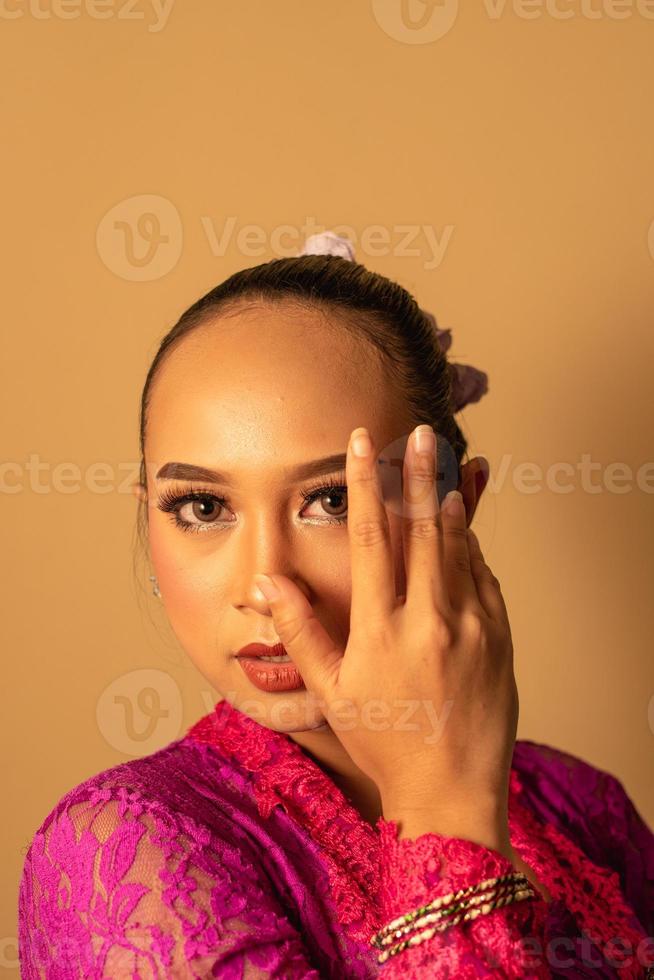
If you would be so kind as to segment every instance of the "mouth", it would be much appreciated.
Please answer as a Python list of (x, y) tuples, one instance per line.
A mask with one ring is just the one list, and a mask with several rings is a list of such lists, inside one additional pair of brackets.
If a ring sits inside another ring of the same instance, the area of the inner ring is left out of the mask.
[(291, 663), (292, 661), (282, 644), (269, 645), (258, 643), (252, 643), (243, 647), (236, 652), (235, 656), (239, 658), (243, 657), (252, 658), (265, 662), (284, 663)]
[(235, 655), (242, 670), (254, 686), (263, 691), (273, 693), (285, 691), (294, 691), (304, 689), (305, 685), (301, 674), (281, 643), (272, 645), (253, 643), (241, 648)]

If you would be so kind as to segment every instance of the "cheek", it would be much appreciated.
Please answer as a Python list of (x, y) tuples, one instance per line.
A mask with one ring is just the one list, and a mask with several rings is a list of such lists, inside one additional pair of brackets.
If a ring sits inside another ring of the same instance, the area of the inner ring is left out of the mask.
[(220, 635), (219, 624), (223, 604), (221, 600), (226, 588), (224, 564), (220, 562), (215, 554), (202, 561), (190, 560), (167, 533), (154, 534), (150, 537), (150, 551), (154, 573), (157, 577), (167, 618), (178, 640), (191, 659), (198, 664), (207, 656), (213, 656), (216, 635)]
[(169, 531), (157, 528), (159, 521), (154, 521), (155, 527), (151, 523), (149, 531), (149, 549), (154, 572), (163, 595), (166, 597), (166, 607), (169, 602), (174, 603), (179, 592), (184, 590), (184, 576), (180, 572), (180, 562)]

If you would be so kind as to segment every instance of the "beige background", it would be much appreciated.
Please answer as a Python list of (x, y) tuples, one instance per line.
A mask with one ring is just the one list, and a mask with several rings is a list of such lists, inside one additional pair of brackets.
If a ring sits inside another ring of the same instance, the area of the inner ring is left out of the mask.
[[(290, 224), (283, 246), (295, 245), (308, 218), (321, 228), (350, 225), (359, 260), (405, 284), (453, 335), (451, 357), (487, 370), (491, 393), (461, 415), (471, 450), (489, 457), (494, 480), (474, 519), (486, 557), (501, 581), (512, 621), (521, 709), (518, 736), (562, 747), (617, 775), (650, 825), (654, 823), (653, 747), (652, 580), (654, 476), (652, 440), (654, 145), (652, 126), (654, 4), (601, 0), (427, 5), (411, 0), (403, 23), (400, 2), (181, 2), (159, 15), (147, 0), (109, 0), (101, 9), (84, 0), (5, 0), (0, 17), (2, 79), (3, 445), (3, 565), (5, 813), (0, 971), (16, 977), (16, 895), (24, 854), (34, 831), (61, 795), (88, 775), (167, 743), (208, 710), (217, 696), (186, 660), (149, 589), (147, 564), (131, 573), (135, 501), (126, 488), (138, 459), (137, 414), (141, 388), (158, 340), (190, 303), (233, 271), (283, 253), (272, 233)], [(595, 465), (591, 493), (578, 468), (584, 457)], [(260, 227), (260, 252), (242, 234), (248, 224)], [(542, 474), (519, 483), (523, 463), (541, 466)], [(151, 720), (151, 690), (169, 715)], [(568, 494), (547, 487), (546, 475), (570, 483)], [(92, 483), (97, 462), (106, 464), (101, 493)], [(422, 226), (441, 244), (435, 260)]]

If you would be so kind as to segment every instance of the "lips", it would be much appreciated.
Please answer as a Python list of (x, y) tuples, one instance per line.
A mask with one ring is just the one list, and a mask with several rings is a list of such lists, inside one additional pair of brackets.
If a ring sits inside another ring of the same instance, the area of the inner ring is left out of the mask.
[(269, 692), (295, 691), (305, 687), (303, 679), (297, 667), (291, 660), (277, 662), (260, 659), (264, 657), (276, 657), (283, 658), (286, 654), (286, 650), (282, 644), (269, 645), (257, 643), (253, 643), (245, 646), (235, 654), (240, 666), (253, 685), (261, 690)]
[(246, 656), (250, 657), (269, 656), (285, 656), (287, 653), (283, 645), (280, 643), (270, 646), (259, 643), (251, 643), (241, 648), (236, 654), (237, 657)]

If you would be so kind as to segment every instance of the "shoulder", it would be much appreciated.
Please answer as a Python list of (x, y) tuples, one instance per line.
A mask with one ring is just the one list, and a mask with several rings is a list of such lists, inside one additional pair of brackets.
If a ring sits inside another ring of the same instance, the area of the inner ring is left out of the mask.
[(26, 921), (36, 900), (34, 893), (36, 882), (70, 880), (85, 900), (89, 882), (100, 886), (108, 894), (114, 889), (128, 887), (138, 873), (142, 884), (165, 881), (176, 894), (183, 883), (180, 870), (193, 868), (208, 883), (220, 878), (236, 890), (239, 878), (243, 884), (259, 881), (262, 862), (256, 842), (245, 830), (240, 816), (251, 807), (246, 794), (230, 780), (230, 769), (225, 770), (225, 783), (219, 779), (224, 758), (210, 747), (197, 745), (186, 736), (149, 755), (121, 763), (88, 777), (64, 793), (46, 815), (26, 848), (20, 887), (20, 902)]
[(517, 770), (522, 785), (532, 790), (538, 789), (559, 806), (566, 803), (571, 813), (582, 812), (587, 817), (598, 816), (603, 813), (611, 799), (624, 802), (626, 792), (620, 780), (612, 773), (571, 752), (548, 744), (526, 739), (516, 740), (512, 766)]
[(517, 740), (514, 747), (513, 768), (518, 774), (522, 800), (541, 821), (552, 824), (576, 842), (594, 863), (610, 868), (619, 874), (622, 889), (647, 928), (654, 929), (654, 834), (641, 815), (622, 782), (615, 774), (563, 749), (530, 740)]
[[(612, 818), (620, 815), (624, 818), (633, 805), (622, 782), (615, 774), (569, 751), (547, 744), (525, 739), (516, 741), (514, 750), (513, 767), (517, 772), (524, 792), (545, 815), (552, 814), (565, 827), (583, 826), (596, 833), (603, 828), (610, 834), (617, 828), (612, 827)], [(603, 847), (607, 840), (602, 840)]]
[(56, 963), (60, 976), (208, 976), (231, 970), (242, 949), (258, 948), (260, 930), (265, 926), (273, 938), (279, 921), (280, 964), (287, 950), (300, 950), (300, 940), (284, 916), (255, 839), (240, 818), (250, 803), (226, 768), (226, 783), (220, 782), (222, 756), (208, 746), (197, 746), (184, 737), (155, 753), (114, 766), (83, 780), (60, 798), (35, 832), (25, 857), (18, 895), (19, 953), (22, 977), (35, 980)]
[(59, 814), (75, 808), (81, 803), (102, 803), (114, 798), (118, 801), (124, 800), (127, 805), (149, 785), (155, 790), (155, 799), (159, 804), (164, 802), (168, 784), (168, 775), (173, 775), (183, 753), (181, 738), (148, 755), (122, 762), (92, 774), (71, 787), (63, 793), (43, 819), (36, 833), (43, 832)]
[(120, 826), (130, 825), (130, 833), (138, 833), (143, 829), (166, 828), (169, 835), (187, 835), (198, 843), (209, 840), (212, 835), (231, 835), (239, 829), (231, 817), (237, 804), (248, 805), (245, 781), (215, 747), (199, 744), (187, 735), (148, 755), (120, 763), (89, 776), (66, 791), (49, 810), (34, 833), (27, 854), (37, 847), (44, 848), (46, 839), (56, 832), (63, 847), (67, 840), (69, 848), (78, 846), (84, 831), (101, 829), (104, 839)]

